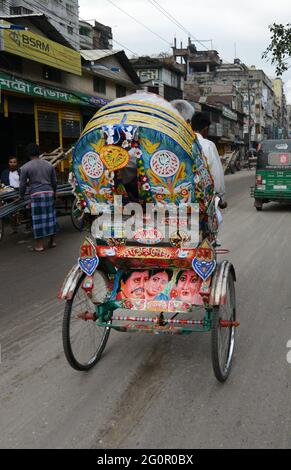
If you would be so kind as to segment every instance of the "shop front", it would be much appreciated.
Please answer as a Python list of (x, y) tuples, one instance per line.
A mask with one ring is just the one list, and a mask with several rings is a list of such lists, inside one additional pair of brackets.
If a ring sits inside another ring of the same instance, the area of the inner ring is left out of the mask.
[(25, 159), (25, 147), (30, 142), (35, 142), (39, 144), (41, 152), (50, 152), (59, 147), (65, 150), (71, 147), (78, 138), (83, 127), (99, 108), (108, 102), (107, 100), (73, 91), (69, 91), (45, 86), (28, 80), (22, 79), (0, 71), (1, 102), (0, 111), (0, 135), (1, 141), (0, 166), (4, 165), (10, 155), (17, 156), (22, 163)]

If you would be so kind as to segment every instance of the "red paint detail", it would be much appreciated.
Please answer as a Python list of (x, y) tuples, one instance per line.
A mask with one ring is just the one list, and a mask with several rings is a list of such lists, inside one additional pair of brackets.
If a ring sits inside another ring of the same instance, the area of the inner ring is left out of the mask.
[(94, 312), (90, 312), (86, 311), (86, 312), (79, 313), (76, 317), (85, 321), (92, 321), (96, 320), (96, 314)]
[(91, 244), (85, 244), (81, 246), (81, 251), (80, 256), (81, 258), (86, 257), (93, 257), (95, 253), (94, 254), (93, 248)]
[(235, 321), (220, 320), (220, 326), (224, 328), (225, 327), (237, 327), (239, 326), (239, 322)]

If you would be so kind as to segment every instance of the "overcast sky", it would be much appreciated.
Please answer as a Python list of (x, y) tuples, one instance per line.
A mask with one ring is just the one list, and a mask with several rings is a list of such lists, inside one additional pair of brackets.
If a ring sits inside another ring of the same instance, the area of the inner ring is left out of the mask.
[[(271, 78), (275, 78), (275, 69), (267, 62), (261, 59), (262, 52), (266, 49), (270, 41), (270, 33), (268, 27), (272, 22), (286, 23), (291, 22), (291, 0), (278, 0), (268, 3), (266, 1), (244, 0), (237, 2), (233, 0), (209, 0), (205, 1), (187, 0), (79, 0), (80, 10), (80, 17), (85, 20), (96, 20), (112, 28), (114, 39), (120, 43), (114, 42), (114, 49), (122, 49), (121, 44), (126, 47), (125, 52), (130, 58), (132, 54), (128, 49), (139, 55), (146, 54), (157, 54), (162, 51), (171, 51), (171, 46), (176, 36), (178, 46), (182, 40), (184, 46), (187, 42), (187, 33), (182, 30), (168, 19), (153, 6), (152, 2), (157, 2), (169, 13), (188, 31), (192, 34), (192, 39), (205, 40), (212, 40), (212, 47), (218, 51), (222, 59), (227, 62), (232, 62), (235, 55), (239, 58), (247, 65), (255, 65), (263, 70)], [(291, 105), (291, 68), (281, 76), (285, 84), (288, 101)], [(143, 27), (113, 5), (113, 3), (157, 34), (157, 36)], [(203, 42), (204, 46), (196, 42), (197, 50), (205, 50), (211, 47), (211, 42)]]

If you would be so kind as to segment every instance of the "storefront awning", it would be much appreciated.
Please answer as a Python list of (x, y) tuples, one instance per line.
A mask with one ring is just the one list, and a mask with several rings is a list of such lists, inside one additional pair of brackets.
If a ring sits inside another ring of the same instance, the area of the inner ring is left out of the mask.
[(0, 87), (1, 91), (8, 91), (21, 94), (26, 96), (64, 102), (69, 104), (73, 104), (81, 106), (101, 107), (111, 101), (109, 100), (91, 95), (84, 94), (76, 91), (48, 87), (38, 83), (22, 79), (0, 71)]

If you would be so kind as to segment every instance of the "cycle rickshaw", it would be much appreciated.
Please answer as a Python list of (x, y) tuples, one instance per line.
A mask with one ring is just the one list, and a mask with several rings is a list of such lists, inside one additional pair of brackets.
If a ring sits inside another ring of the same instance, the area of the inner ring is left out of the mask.
[[(159, 335), (189, 334), (196, 332), (211, 332), (212, 363), (216, 378), (224, 383), (231, 369), (237, 325), (235, 299), (235, 273), (233, 265), (227, 260), (217, 262), (217, 256), (229, 251), (215, 248), (217, 225), (212, 179), (194, 134), (188, 125), (168, 103), (154, 95), (136, 94), (112, 102), (100, 110), (86, 126), (75, 148), (71, 180), (80, 206), (92, 219), (91, 234), (82, 244), (78, 261), (68, 274), (58, 296), (66, 301), (63, 323), (63, 346), (68, 363), (76, 370), (85, 371), (93, 367), (101, 357), (112, 329), (121, 332), (144, 332)], [(193, 241), (188, 232), (190, 202), (199, 207), (198, 238)], [(125, 231), (123, 222), (132, 216), (132, 203), (140, 205), (142, 212), (137, 224), (129, 225), (132, 231)], [(146, 211), (147, 203), (158, 213), (163, 213), (157, 225), (147, 225), (153, 221)], [(166, 212), (170, 206), (187, 208), (176, 224), (179, 215)], [(118, 194), (122, 208), (116, 206), (114, 199)], [(123, 203), (130, 203), (125, 217)], [(162, 224), (167, 228), (161, 231)]]

